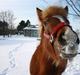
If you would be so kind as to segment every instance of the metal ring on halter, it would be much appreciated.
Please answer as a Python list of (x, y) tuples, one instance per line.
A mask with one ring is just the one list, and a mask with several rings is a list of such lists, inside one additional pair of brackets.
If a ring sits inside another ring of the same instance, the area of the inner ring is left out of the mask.
[(52, 34), (51, 33), (50, 40), (51, 44), (54, 40), (54, 38)]

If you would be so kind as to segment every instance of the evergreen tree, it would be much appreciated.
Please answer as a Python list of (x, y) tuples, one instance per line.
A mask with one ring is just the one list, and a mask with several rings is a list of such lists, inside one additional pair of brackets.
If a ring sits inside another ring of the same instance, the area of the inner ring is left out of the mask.
[(23, 19), (19, 24), (17, 28), (18, 31), (24, 30), (23, 29), (25, 26), (25, 21)]
[(26, 25), (28, 28), (31, 24), (32, 23), (28, 20), (27, 19), (25, 27)]

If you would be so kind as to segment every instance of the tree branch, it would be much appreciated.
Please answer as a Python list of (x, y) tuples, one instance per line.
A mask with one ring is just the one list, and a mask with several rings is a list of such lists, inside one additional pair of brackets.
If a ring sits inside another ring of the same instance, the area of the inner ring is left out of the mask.
[(77, 8), (72, 0), (70, 0), (73, 5), (78, 12), (80, 13), (80, 10)]
[(69, 0), (66, 0), (66, 1), (71, 7), (78, 16), (80, 16), (73, 7), (68, 1)]

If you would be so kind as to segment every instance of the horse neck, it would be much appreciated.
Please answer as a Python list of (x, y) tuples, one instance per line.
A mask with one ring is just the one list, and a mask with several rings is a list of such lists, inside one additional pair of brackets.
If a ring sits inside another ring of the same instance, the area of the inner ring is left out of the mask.
[(49, 40), (50, 39), (45, 38), (47, 37), (42, 36), (41, 41), (42, 48), (44, 53), (48, 53), (46, 54), (51, 57), (51, 59), (55, 60), (56, 61), (60, 60), (59, 59), (59, 55), (56, 51), (58, 50), (55, 50), (53, 46), (51, 44)]

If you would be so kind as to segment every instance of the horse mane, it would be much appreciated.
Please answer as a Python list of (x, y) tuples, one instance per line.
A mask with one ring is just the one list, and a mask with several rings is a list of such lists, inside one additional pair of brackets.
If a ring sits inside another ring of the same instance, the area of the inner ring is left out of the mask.
[(64, 8), (56, 6), (51, 6), (47, 8), (43, 11), (42, 15), (44, 19), (48, 17), (59, 15), (62, 16), (67, 17), (67, 13), (68, 14)]
[[(51, 6), (47, 8), (42, 11), (42, 17), (44, 21), (47, 17), (48, 18), (52, 16), (57, 16), (55, 15), (67, 17), (68, 13), (65, 9), (66, 8), (55, 6)], [(43, 36), (44, 28), (44, 26), (42, 25), (40, 25), (40, 30), (39, 30), (41, 38)], [(41, 24), (42, 24), (42, 23), (41, 22)]]

